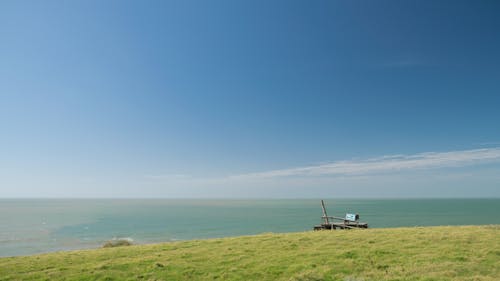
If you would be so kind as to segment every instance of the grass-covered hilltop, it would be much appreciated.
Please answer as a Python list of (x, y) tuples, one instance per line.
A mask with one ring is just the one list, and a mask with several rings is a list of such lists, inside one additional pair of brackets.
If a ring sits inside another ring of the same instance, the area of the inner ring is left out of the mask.
[(264, 234), (253, 236), (191, 241), (64, 252), (21, 257), (0, 258), (0, 280), (352, 280), (500, 280), (500, 225), (488, 226), (456, 226), (355, 230), (343, 231), (324, 231), (281, 234)]

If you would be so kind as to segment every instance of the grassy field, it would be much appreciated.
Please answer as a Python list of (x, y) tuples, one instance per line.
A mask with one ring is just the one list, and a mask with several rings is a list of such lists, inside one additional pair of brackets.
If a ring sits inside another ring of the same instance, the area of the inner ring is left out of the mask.
[(500, 226), (455, 226), (451, 227), (430, 227), (309, 232), (280, 234), (265, 234), (253, 236), (145, 245), (54, 253), (24, 257), (0, 258), (0, 280), (350, 280), (500, 280)]

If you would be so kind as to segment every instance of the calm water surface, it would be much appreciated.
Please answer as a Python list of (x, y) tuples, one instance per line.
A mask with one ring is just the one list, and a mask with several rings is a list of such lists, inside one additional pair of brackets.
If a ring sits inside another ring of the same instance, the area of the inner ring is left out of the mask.
[[(51, 251), (99, 247), (105, 241), (115, 238), (132, 238), (135, 243), (148, 243), (203, 238), (256, 234), (266, 232), (290, 232), (310, 230), (313, 225), (320, 222), (321, 212), (319, 200), (192, 200), (166, 199), (128, 200), (108, 199), (104, 200), (86, 199), (79, 200), (59, 199), (0, 199), (0, 256), (24, 255)], [(380, 200), (333, 200), (326, 200), (329, 215), (342, 216), (347, 212), (359, 213), (362, 221), (368, 222), (371, 227), (500, 224), (500, 199), (402, 199)]]

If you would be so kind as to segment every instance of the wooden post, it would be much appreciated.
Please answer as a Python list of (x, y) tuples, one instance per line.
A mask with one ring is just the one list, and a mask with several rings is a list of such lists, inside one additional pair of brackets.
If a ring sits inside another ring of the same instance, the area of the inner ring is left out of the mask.
[(324, 203), (324, 202), (325, 201), (321, 200), (322, 209), (323, 213), (323, 217), (325, 221), (325, 224), (329, 224), (329, 222), (326, 210)]

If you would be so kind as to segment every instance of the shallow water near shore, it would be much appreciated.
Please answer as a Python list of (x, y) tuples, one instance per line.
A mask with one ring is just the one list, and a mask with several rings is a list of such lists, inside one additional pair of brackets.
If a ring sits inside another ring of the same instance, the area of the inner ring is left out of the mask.
[[(238, 200), (188, 199), (0, 199), (0, 256), (12, 256), (66, 250), (100, 247), (105, 241), (115, 238), (131, 238), (136, 243), (148, 243), (256, 234), (266, 232), (292, 232), (309, 230), (316, 224), (320, 223), (321, 211), (319, 200)], [(433, 226), (438, 225), (467, 225), (500, 224), (500, 199), (379, 199), (375, 200), (332, 199), (326, 200), (328, 215), (343, 216), (347, 213), (359, 213), (362, 221), (368, 222), (370, 227)]]

